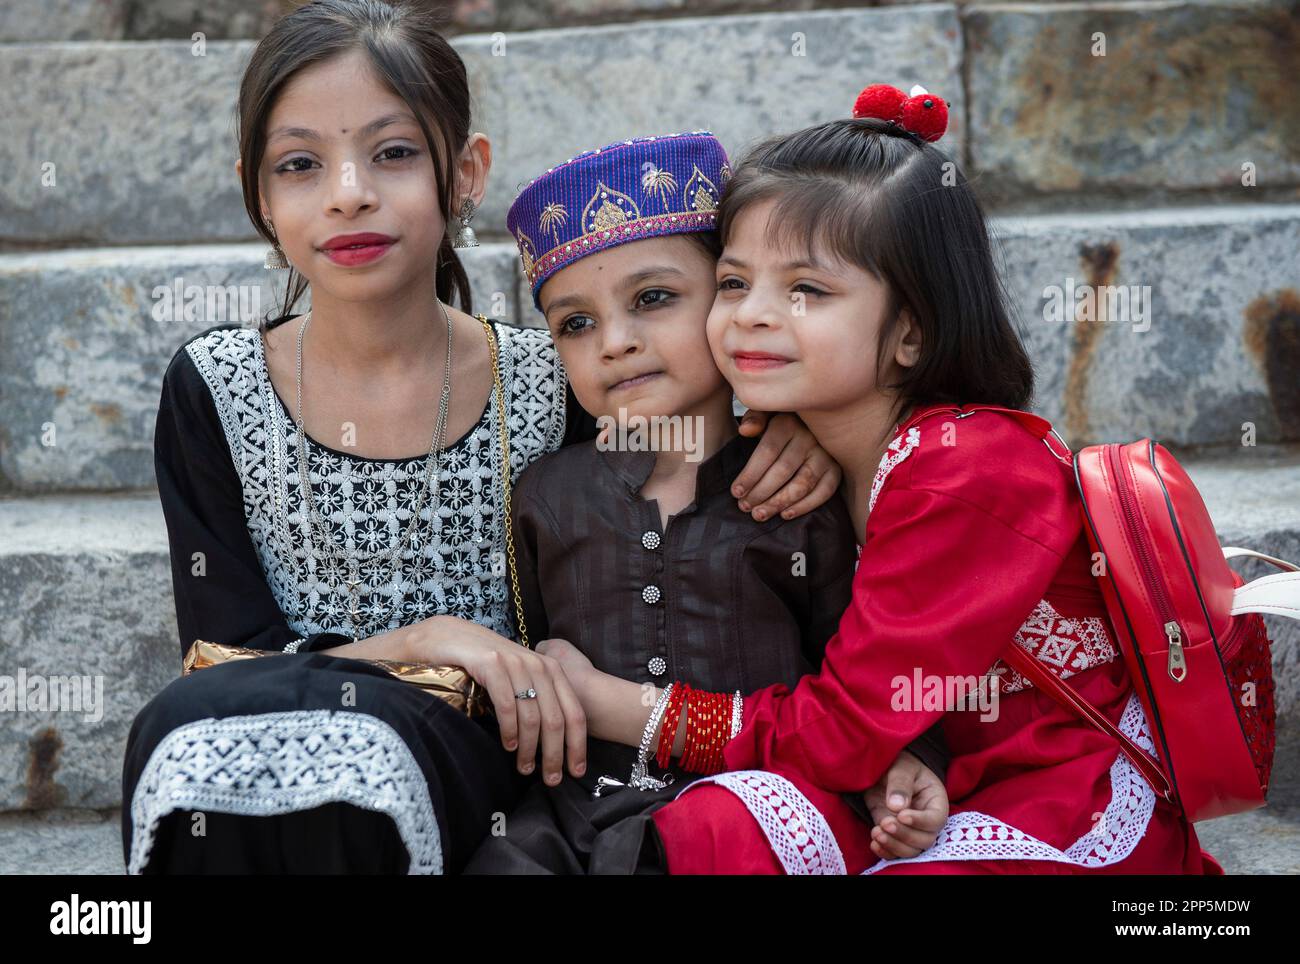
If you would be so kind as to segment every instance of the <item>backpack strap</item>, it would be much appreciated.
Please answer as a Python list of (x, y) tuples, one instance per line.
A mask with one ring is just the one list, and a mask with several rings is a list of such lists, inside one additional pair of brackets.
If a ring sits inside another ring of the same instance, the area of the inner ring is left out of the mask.
[(949, 405), (937, 405), (918, 409), (899, 428), (903, 431), (934, 415), (945, 414), (954, 419), (961, 419), (982, 411), (994, 412), (1013, 418), (1034, 435), (1042, 440), (1051, 453), (1058, 461), (1071, 468), (1073, 463), (1071, 450), (1048, 420), (1029, 412), (994, 405), (968, 404), (963, 406)]
[(1049, 671), (1034, 657), (1013, 642), (1004, 658), (1010, 666), (1033, 683), (1035, 687), (1050, 695), (1062, 705), (1075, 711), (1081, 718), (1118, 742), (1121, 750), (1159, 795), (1171, 803), (1176, 801), (1171, 784), (1159, 764), (1118, 728), (1090, 702), (1076, 693), (1065, 683)]
[(1275, 574), (1257, 579), (1236, 589), (1233, 596), (1233, 603), (1230, 614), (1235, 616), (1246, 613), (1267, 613), (1300, 620), (1300, 571)]
[(1252, 550), (1238, 547), (1223, 547), (1223, 553), (1226, 560), (1243, 557), (1257, 558), (1270, 563), (1278, 568), (1292, 572), (1300, 572), (1300, 567), (1287, 561)]
[(1226, 559), (1245, 557), (1261, 559), (1287, 571), (1259, 578), (1238, 587), (1234, 592), (1230, 614), (1235, 616), (1246, 613), (1268, 613), (1300, 620), (1300, 567), (1284, 560), (1247, 549), (1236, 547), (1225, 547), (1223, 551)]

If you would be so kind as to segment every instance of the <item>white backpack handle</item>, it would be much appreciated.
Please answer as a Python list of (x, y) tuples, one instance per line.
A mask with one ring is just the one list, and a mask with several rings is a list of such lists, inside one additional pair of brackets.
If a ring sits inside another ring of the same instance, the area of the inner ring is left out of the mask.
[(1261, 559), (1287, 571), (1262, 577), (1245, 584), (1235, 590), (1231, 615), (1255, 612), (1273, 614), (1300, 620), (1300, 568), (1292, 563), (1251, 550), (1237, 547), (1223, 547), (1225, 559), (1246, 557)]

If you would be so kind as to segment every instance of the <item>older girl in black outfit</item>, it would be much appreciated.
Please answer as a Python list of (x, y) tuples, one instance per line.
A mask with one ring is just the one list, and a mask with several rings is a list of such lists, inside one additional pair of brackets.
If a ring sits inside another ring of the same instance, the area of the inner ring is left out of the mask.
[[(169, 533), (181, 653), (197, 638), (295, 654), (221, 665), (178, 679), (143, 708), (132, 727), (124, 764), (123, 848), (130, 872), (381, 871), (435, 872), (458, 869), (498, 815), (514, 803), (539, 754), (547, 782), (584, 772), (586, 733), (576, 700), (557, 662), (513, 642), (503, 577), (503, 484), (547, 451), (594, 434), (592, 422), (576, 407), (547, 331), (515, 328), (470, 315), (469, 289), (448, 225), (469, 245), (468, 221), (484, 193), (491, 152), (485, 136), (470, 133), (469, 95), (463, 62), (418, 9), (358, 0), (316, 0), (284, 17), (254, 51), (240, 88), (240, 173), (250, 218), (274, 248), (267, 267), (293, 265), (285, 311), (259, 331), (224, 325), (199, 334), (177, 350), (164, 378), (155, 441), (158, 484)], [(759, 515), (820, 505), (835, 492), (839, 471), (792, 416), (776, 416), (738, 481)], [(462, 665), (488, 690), (497, 719), (475, 722), (351, 656)], [(503, 464), (488, 339), (498, 348), (510, 463)], [(309, 282), (313, 311), (291, 314)]]

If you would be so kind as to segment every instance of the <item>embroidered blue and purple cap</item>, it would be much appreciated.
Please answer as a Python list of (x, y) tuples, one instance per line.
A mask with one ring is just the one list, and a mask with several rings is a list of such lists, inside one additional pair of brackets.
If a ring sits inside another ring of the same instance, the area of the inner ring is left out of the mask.
[(726, 153), (719, 140), (706, 130), (679, 134), (630, 139), (579, 154), (528, 183), (515, 199), (507, 214), (507, 227), (519, 246), (522, 268), (539, 311), (539, 289), (552, 274), (580, 258), (619, 244), (663, 235), (714, 230), (717, 205), (731, 172)]

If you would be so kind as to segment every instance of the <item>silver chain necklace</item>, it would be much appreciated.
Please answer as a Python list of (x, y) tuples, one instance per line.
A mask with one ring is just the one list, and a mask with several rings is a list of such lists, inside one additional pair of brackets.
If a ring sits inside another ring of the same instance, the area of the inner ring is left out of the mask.
[(436, 523), (442, 450), (444, 446), (451, 388), (452, 352), (452, 323), (446, 307), (438, 300), (447, 328), (447, 352), (438, 414), (429, 453), (425, 458), (425, 472), (418, 500), (399, 541), (382, 551), (363, 555), (346, 545), (338, 546), (319, 516), (311, 490), (302, 411), (302, 340), (310, 319), (310, 311), (304, 319), (297, 336), (297, 407), (296, 411), (297, 443), (301, 497), (308, 514), (309, 548), (314, 550), (318, 540), (332, 559), (328, 570), (332, 587), (336, 584), (340, 564), (348, 570), (347, 584), (350, 601), (350, 635), (359, 638), (371, 634), (373, 615), (360, 621), (360, 566), (365, 563), (372, 575), (381, 566), (388, 567), (411, 544), (423, 508), (432, 488), (434, 505), (433, 516)]

